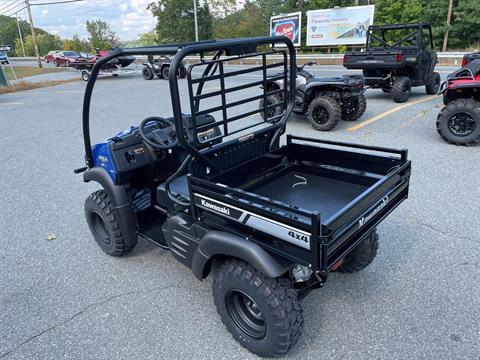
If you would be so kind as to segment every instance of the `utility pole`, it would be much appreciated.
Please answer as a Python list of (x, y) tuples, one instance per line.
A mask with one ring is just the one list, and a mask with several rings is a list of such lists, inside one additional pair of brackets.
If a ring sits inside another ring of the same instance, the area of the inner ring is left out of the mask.
[(195, 31), (195, 40), (197, 41), (199, 40), (198, 35), (198, 27), (197, 10), (197, 0), (193, 0), (194, 11), (194, 15)]
[(33, 22), (30, 5), (29, 0), (25, 0), (25, 2), (28, 14), (31, 30), (32, 34), (32, 38), (36, 56), (37, 60), (38, 67), (42, 69), (42, 64), (40, 59), (39, 50), (36, 39), (36, 35), (34, 27)]
[(442, 51), (445, 52), (447, 48), (448, 38), (451, 20), (452, 10), (453, 4), (453, 0), (449, 0), (448, 10), (446, 24), (446, 29), (444, 37)]
[(18, 13), (19, 12), (15, 13), (16, 17), (17, 25), (19, 33), (19, 36), (21, 44), (23, 55), (25, 58), (26, 56), (24, 46), (22, 33), (21, 30), (19, 23)]

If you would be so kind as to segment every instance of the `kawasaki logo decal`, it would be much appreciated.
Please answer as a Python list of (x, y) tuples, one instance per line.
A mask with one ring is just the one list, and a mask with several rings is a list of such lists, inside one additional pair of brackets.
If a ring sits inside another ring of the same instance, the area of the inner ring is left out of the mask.
[(389, 196), (385, 196), (382, 201), (372, 212), (367, 215), (362, 217), (358, 222), (359, 226), (359, 228), (363, 226), (364, 225), (382, 210), (387, 204), (389, 200)]
[(230, 215), (230, 209), (226, 207), (210, 203), (204, 199), (201, 199), (201, 202), (200, 202), (203, 207), (208, 208), (217, 212), (219, 212), (225, 215)]
[(241, 223), (250, 227), (251, 228), (261, 231), (305, 249), (310, 250), (310, 240), (311, 234), (305, 231), (269, 218), (210, 198), (199, 194), (194, 194), (194, 203), (199, 207), (205, 210)]

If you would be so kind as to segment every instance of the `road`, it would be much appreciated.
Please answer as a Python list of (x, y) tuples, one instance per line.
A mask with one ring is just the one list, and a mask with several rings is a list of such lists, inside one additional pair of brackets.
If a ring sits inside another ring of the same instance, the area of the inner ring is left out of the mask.
[[(81, 114), (84, 81), (0, 96), (0, 245), (0, 359), (183, 359), (251, 359), (256, 358), (236, 343), (226, 331), (215, 310), (211, 295), (211, 279), (200, 282), (167, 252), (143, 241), (124, 259), (106, 256), (93, 241), (83, 215), (83, 203), (88, 194), (98, 188), (93, 184), (86, 184), (71, 170), (83, 165)], [(441, 97), (426, 97), (423, 88), (417, 88), (408, 104), (400, 110), (389, 96), (378, 90), (370, 90), (366, 93), (368, 105), (366, 114), (355, 123), (342, 122), (330, 133), (315, 132), (303, 116), (294, 116), (289, 120), (287, 132), (311, 137), (408, 149), (413, 169), (410, 198), (380, 225), (380, 253), (370, 267), (355, 275), (333, 274), (324, 288), (311, 293), (303, 302), (305, 325), (302, 337), (286, 358), (296, 359), (479, 359), (480, 349), (480, 266), (479, 147), (464, 148), (448, 145), (436, 133), (435, 120), (441, 105)], [(166, 82), (162, 80), (145, 81), (138, 76), (107, 77), (98, 81), (92, 105), (92, 132), (94, 142), (109, 137), (150, 115), (166, 116), (171, 113)], [(313, 67), (316, 75), (331, 76), (346, 72), (339, 67)]]

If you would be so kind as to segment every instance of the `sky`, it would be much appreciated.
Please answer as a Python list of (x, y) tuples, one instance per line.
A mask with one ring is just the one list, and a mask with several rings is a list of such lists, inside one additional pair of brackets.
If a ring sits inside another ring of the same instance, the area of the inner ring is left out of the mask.
[[(86, 21), (100, 18), (108, 22), (113, 30), (117, 33), (121, 40), (134, 40), (138, 38), (138, 34), (150, 31), (156, 26), (156, 20), (146, 8), (147, 4), (153, 1), (151, 0), (85, 0), (85, 1), (53, 5), (32, 6), (32, 12), (35, 26), (42, 28), (51, 33), (60, 35), (63, 38), (71, 38), (77, 33), (82, 39), (87, 37), (85, 26)], [(22, 19), (26, 19), (26, 13), (22, 12), (18, 14)]]

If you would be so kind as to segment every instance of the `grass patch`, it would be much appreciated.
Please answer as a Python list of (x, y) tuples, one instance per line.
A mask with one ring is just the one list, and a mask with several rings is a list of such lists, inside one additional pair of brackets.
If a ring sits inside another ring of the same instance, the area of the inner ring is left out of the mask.
[[(61, 72), (65, 71), (65, 68), (51, 68), (53, 67), (42, 68), (27, 66), (14, 66), (13, 68), (18, 79), (19, 79), (31, 76), (44, 74), (49, 73), (54, 73)], [(8, 66), (4, 66), (3, 69), (6, 75), (9, 80), (13, 80), (15, 79), (12, 72), (11, 68)]]
[(13, 85), (9, 86), (0, 86), (0, 94), (12, 93), (15, 92), (34, 89), (41, 88), (69, 83), (78, 81), (78, 79), (71, 79), (67, 80), (47, 81), (40, 82), (36, 82), (32, 83), (25, 81), (20, 81)]

